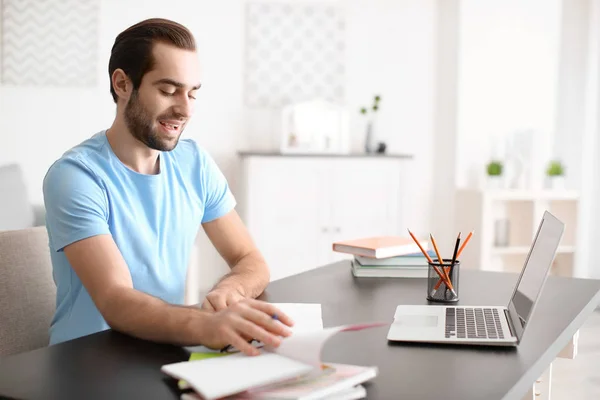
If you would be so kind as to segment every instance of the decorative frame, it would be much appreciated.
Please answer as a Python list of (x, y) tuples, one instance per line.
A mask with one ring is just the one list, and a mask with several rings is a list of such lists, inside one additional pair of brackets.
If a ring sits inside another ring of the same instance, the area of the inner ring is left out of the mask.
[(342, 104), (345, 96), (345, 15), (339, 1), (324, 0), (318, 1), (260, 1), (251, 1), (246, 4), (246, 25), (244, 97), (246, 105), (250, 107), (276, 108), (317, 98)]
[(347, 111), (341, 106), (319, 99), (286, 106), (282, 112), (282, 121), (280, 151), (286, 154), (318, 153), (339, 154), (349, 153), (349, 116)]
[(95, 86), (97, 79), (97, 69), (99, 5), (99, 0), (70, 0), (50, 1), (24, 0), (0, 0), (0, 83), (4, 84), (24, 86)]

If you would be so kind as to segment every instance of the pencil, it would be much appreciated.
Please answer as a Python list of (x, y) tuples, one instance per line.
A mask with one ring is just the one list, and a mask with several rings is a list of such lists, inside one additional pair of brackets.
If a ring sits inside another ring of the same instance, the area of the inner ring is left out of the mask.
[(421, 251), (428, 261), (428, 262), (433, 263), (433, 261), (427, 253), (423, 248), (419, 242), (410, 230), (408, 228), (408, 231), (410, 235), (420, 249)]
[(444, 273), (439, 270), (434, 264), (433, 260), (431, 258), (423, 248), (419, 242), (410, 230), (408, 230), (409, 233), (412, 238), (416, 243), (419, 248), (428, 261), (432, 266), (441, 279), (448, 285), (448, 281)]
[(467, 236), (463, 243), (460, 247), (457, 254), (457, 258), (460, 257), (461, 254), (464, 249), (471, 238), (473, 234), (474, 231), (471, 231)]
[(430, 239), (432, 243), (436, 254), (438, 258), (438, 262), (443, 265), (444, 263), (444, 261), (440, 253), (435, 240), (432, 234), (430, 234)]
[[(459, 258), (462, 252), (473, 235), (474, 231), (471, 231), (467, 236), (466, 238), (460, 247), (456, 256), (456, 261)], [(439, 289), (440, 285), (442, 284), (442, 280), (440, 278), (437, 283), (433, 290), (435, 290)], [(449, 273), (449, 268), (447, 268), (447, 273)]]
[(432, 234), (430, 234), (430, 238), (437, 256), (438, 258), (438, 262), (440, 263), (441, 267), (442, 274), (443, 274), (445, 278), (444, 282), (446, 283), (447, 288), (451, 290), (455, 296), (457, 294), (456, 293), (453, 288), (453, 286), (449, 277), (444, 267), (444, 263), (443, 258), (442, 258), (436, 243), (435, 239)]
[(459, 232), (459, 233), (456, 240), (454, 251), (450, 267), (449, 278), (451, 280), (453, 269), (457, 259), (457, 255), (460, 242), (461, 238), (461, 232)]

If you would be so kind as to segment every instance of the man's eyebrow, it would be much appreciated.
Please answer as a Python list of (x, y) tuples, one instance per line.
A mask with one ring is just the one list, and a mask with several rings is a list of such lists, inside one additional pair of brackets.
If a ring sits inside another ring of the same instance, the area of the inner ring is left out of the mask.
[[(164, 84), (168, 84), (179, 88), (183, 88), (186, 86), (182, 83), (169, 78), (163, 78), (153, 82), (153, 85)], [(192, 90), (197, 90), (201, 87), (200, 83), (195, 86), (190, 89)]]

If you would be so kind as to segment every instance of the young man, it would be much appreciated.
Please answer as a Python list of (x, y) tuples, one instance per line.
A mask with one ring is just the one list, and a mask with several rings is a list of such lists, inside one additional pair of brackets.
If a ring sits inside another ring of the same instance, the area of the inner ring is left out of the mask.
[[(45, 177), (43, 188), (54, 277), (57, 285), (57, 309), (50, 328), (51, 344), (57, 343), (110, 328), (144, 339), (181, 345), (202, 344), (216, 349), (230, 344), (249, 354), (256, 354), (256, 350), (246, 342), (251, 338), (276, 346), (280, 343), (280, 337), (289, 335), (290, 319), (269, 303), (255, 300), (269, 283), (269, 269), (234, 209), (235, 201), (224, 177), (210, 156), (192, 140), (179, 138), (193, 113), (195, 96), (201, 85), (194, 37), (186, 28), (174, 22), (162, 19), (140, 21), (117, 36), (109, 62), (110, 90), (116, 105), (116, 116), (110, 128), (95, 135), (67, 152), (51, 166)], [(184, 289), (189, 255), (200, 224), (215, 247), (231, 267), (231, 271), (211, 291), (200, 308), (183, 306)]]

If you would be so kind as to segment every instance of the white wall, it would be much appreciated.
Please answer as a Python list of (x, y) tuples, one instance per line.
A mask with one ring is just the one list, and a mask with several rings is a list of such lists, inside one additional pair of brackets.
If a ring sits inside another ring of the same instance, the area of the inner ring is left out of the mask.
[(556, 128), (553, 153), (565, 162), (567, 183), (570, 188), (578, 189), (582, 188), (582, 145), (583, 147), (586, 95), (586, 88), (588, 84), (588, 74), (590, 49), (588, 45), (590, 32), (590, 0), (562, 0), (561, 37), (559, 75), (557, 91)]
[[(579, 156), (598, 131), (583, 123), (584, 93), (588, 86), (588, 54), (587, 39), (596, 34), (588, 31), (586, 16), (592, 3), (597, 7), (598, 0), (507, 0), (500, 2), (468, 0), (339, 0), (346, 10), (346, 79), (347, 107), (355, 112), (376, 93), (382, 95), (381, 109), (376, 124), (377, 139), (388, 141), (389, 152), (414, 153), (413, 168), (407, 183), (409, 218), (407, 225), (419, 233), (433, 232), (444, 244), (453, 233), (451, 195), (447, 202), (443, 196), (457, 187), (475, 185), (491, 152), (492, 138), (525, 127), (539, 128), (546, 137), (546, 154), (554, 153), (567, 161), (570, 183), (574, 187), (593, 178), (584, 174), (591, 164)], [(173, 0), (167, 3), (157, 0), (100, 0), (98, 87), (86, 89), (0, 86), (0, 164), (19, 162), (24, 169), (32, 202), (42, 202), (41, 183), (48, 166), (65, 151), (111, 123), (115, 109), (109, 94), (107, 66), (110, 49), (116, 35), (130, 25), (144, 18), (159, 16), (174, 19), (187, 25), (195, 34), (203, 63), (204, 81), (197, 104), (197, 113), (184, 134), (197, 140), (213, 154), (236, 192), (238, 162), (236, 151), (240, 149), (275, 149), (278, 143), (277, 111), (246, 108), (243, 101), (244, 0), (199, 1)], [(193, 271), (203, 289), (227, 269), (201, 232), (197, 251), (203, 271)], [(360, 114), (356, 112), (351, 115), (352, 148), (361, 150), (365, 126)], [(599, 195), (595, 192), (587, 202), (589, 210)]]
[(600, 152), (600, 0), (590, 0), (587, 8), (589, 19), (587, 39), (581, 44), (588, 50), (585, 79), (585, 99), (583, 129), (580, 153), (582, 175), (581, 196), (579, 217), (581, 222), (578, 231), (580, 246), (576, 262), (578, 276), (600, 279), (600, 257), (597, 248), (600, 238), (600, 210), (598, 206), (598, 199), (600, 199), (600, 161), (597, 156)]
[[(268, 110), (247, 109), (243, 102), (244, 0), (200, 1), (172, 0), (168, 2), (156, 0), (101, 0), (98, 86), (90, 89), (74, 89), (0, 86), (0, 164), (19, 162), (24, 169), (32, 202), (42, 202), (41, 185), (43, 177), (50, 164), (66, 150), (100, 130), (109, 126), (114, 115), (114, 107), (109, 92), (107, 65), (111, 46), (117, 33), (141, 19), (158, 16), (174, 19), (188, 26), (196, 36), (204, 72), (203, 87), (199, 94), (196, 113), (184, 135), (194, 138), (211, 152), (229, 179), (235, 194), (238, 161), (236, 150), (251, 148), (267, 149), (276, 147), (276, 113)], [(354, 148), (361, 150), (364, 124), (357, 110), (376, 93), (382, 95), (381, 108), (375, 131), (378, 138), (388, 142), (389, 152), (415, 153), (413, 179), (407, 183), (411, 196), (409, 225), (416, 231), (428, 232), (433, 179), (432, 154), (434, 71), (434, 44), (436, 4), (434, 0), (342, 0), (347, 10), (347, 106), (353, 112), (351, 122)], [(225, 270), (224, 264), (201, 233), (199, 241), (199, 256), (203, 266), (201, 289)]]
[(454, 222), (454, 204), (455, 180), (457, 160), (457, 93), (459, 30), (460, 26), (459, 13), (460, 0), (438, 0), (436, 21), (435, 80), (434, 142), (432, 148), (435, 155), (433, 162), (434, 180), (431, 215), (431, 225), (442, 252), (448, 254), (452, 254), (456, 233)]
[(540, 142), (541, 163), (545, 164), (552, 150), (556, 119), (556, 99), (561, 13), (561, 2), (557, 0), (506, 0), (499, 2), (472, 0), (461, 0), (460, 11), (458, 98), (458, 146), (456, 183), (458, 187), (480, 186), (486, 162), (493, 156), (502, 157), (503, 136), (518, 130), (533, 129), (539, 132), (544, 140)]

